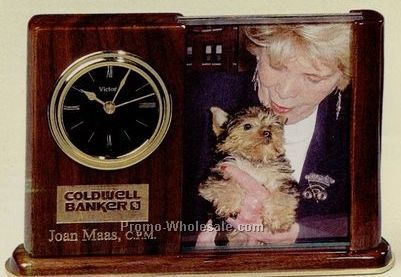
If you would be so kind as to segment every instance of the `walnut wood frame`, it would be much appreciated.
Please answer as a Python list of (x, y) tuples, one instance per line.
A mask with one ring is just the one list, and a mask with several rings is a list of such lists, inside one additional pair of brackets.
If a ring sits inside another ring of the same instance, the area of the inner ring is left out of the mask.
[[(343, 21), (352, 18), (353, 26), (352, 64), (353, 75), (352, 82), (353, 86), (350, 129), (351, 201), (349, 246), (340, 249), (326, 248), (295, 248), (237, 251), (203, 251), (181, 252), (179, 235), (168, 237), (162, 246), (162, 251), (154, 255), (150, 252), (145, 255), (130, 255), (136, 253), (120, 251), (117, 256), (94, 256), (97, 252), (77, 251), (77, 257), (60, 257), (64, 252), (58, 249), (60, 255), (49, 257), (34, 257), (30, 255), (35, 234), (40, 226), (31, 226), (32, 217), (37, 216), (31, 212), (32, 205), (30, 191), (27, 191), (26, 222), (26, 237), (25, 246), (21, 245), (15, 251), (6, 266), (10, 275), (21, 275), (26, 276), (39, 275), (116, 273), (120, 274), (171, 273), (171, 274), (245, 272), (262, 273), (273, 276), (283, 274), (290, 276), (310, 274), (325, 274), (380, 273), (391, 268), (393, 261), (389, 244), (381, 238), (380, 203), (380, 154), (383, 76), (383, 17), (375, 11), (360, 10), (350, 12), (349, 16), (343, 15), (270, 17), (186, 18), (175, 14), (149, 15), (99, 15), (39, 16), (31, 20), (29, 30), (28, 61), (30, 69), (28, 79), (28, 93), (43, 89), (45, 74), (41, 77), (36, 68), (38, 56), (34, 49), (48, 50), (54, 38), (49, 34), (49, 44), (37, 45), (38, 37), (41, 31), (55, 29), (60, 20), (65, 24), (64, 29), (79, 29), (79, 33), (88, 30), (107, 33), (110, 29), (122, 27), (127, 28), (142, 27), (175, 28), (183, 24), (196, 25), (231, 24), (239, 19), (250, 24), (306, 22), (310, 23)], [(35, 157), (42, 155), (35, 145), (37, 137), (45, 132), (42, 128), (48, 127), (35, 114), (37, 101), (47, 101), (46, 97), (41, 100), (29, 93), (28, 100), (27, 183), (40, 177), (39, 164)], [(182, 93), (183, 89), (182, 70), (172, 72), (175, 81), (167, 85), (179, 91), (175, 101), (176, 112), (173, 130), (178, 135), (182, 135)], [(130, 174), (124, 171), (116, 173), (112, 177), (103, 175), (94, 177), (95, 173), (79, 169), (92, 178), (100, 180), (118, 180), (123, 183)], [(63, 68), (73, 60), (60, 57), (53, 62), (55, 67)], [(110, 41), (125, 44), (120, 32), (109, 33), (117, 38), (107, 37)], [(180, 207), (176, 207), (165, 218), (180, 218)], [(181, 193), (181, 185), (176, 185), (175, 200), (179, 201)], [(178, 152), (182, 151), (179, 144), (173, 143), (171, 135), (167, 139)], [(178, 173), (171, 177), (181, 181), (181, 167), (177, 166)], [(179, 30), (171, 39), (183, 39)], [(174, 53), (184, 53), (184, 47), (178, 47)], [(183, 161), (178, 155), (176, 166)], [(182, 64), (185, 57), (177, 55)], [(95, 39), (93, 45), (101, 43)], [(126, 23), (131, 21), (136, 23), (132, 25)], [(158, 208), (164, 208), (162, 202)], [(160, 188), (161, 193), (166, 188)], [(161, 69), (168, 70), (166, 66)]]

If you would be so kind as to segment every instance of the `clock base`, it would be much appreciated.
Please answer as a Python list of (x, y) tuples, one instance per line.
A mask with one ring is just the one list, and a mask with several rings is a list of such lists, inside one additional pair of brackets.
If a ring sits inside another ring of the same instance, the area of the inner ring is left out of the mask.
[(383, 239), (376, 248), (362, 251), (334, 251), (309, 249), (301, 250), (269, 250), (263, 253), (261, 251), (223, 252), (208, 253), (199, 251), (171, 256), (116, 256), (84, 257), (80, 256), (74, 257), (34, 258), (30, 257), (22, 245), (18, 246), (6, 264), (6, 269), (9, 276), (28, 276), (65, 275), (72, 276), (85, 274), (86, 275), (113, 274), (135, 276), (166, 274), (177, 275), (205, 274), (210, 273), (217, 274), (230, 272), (230, 276), (242, 276), (246, 273), (250, 276), (299, 276), (369, 274), (379, 274), (391, 269), (394, 264), (394, 260), (388, 243)]

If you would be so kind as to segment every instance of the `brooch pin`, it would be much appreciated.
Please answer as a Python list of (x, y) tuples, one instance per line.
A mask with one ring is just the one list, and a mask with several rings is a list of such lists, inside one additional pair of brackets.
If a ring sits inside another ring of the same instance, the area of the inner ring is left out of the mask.
[(326, 190), (331, 185), (335, 183), (335, 180), (328, 175), (325, 176), (314, 173), (310, 173), (305, 176), (305, 178), (308, 182), (308, 187), (303, 191), (302, 195), (304, 199), (314, 199), (317, 203), (320, 201), (324, 201), (328, 198), (328, 194)]

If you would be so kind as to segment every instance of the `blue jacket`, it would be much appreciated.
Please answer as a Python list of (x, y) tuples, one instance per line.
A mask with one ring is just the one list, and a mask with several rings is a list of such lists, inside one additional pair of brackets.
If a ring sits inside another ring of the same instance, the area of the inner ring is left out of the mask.
[[(339, 95), (332, 93), (319, 104), (316, 125), (303, 168), (298, 188), (301, 195), (300, 200), (300, 205), (297, 212), (297, 221), (300, 225), (300, 233), (298, 237), (298, 242), (319, 241), (347, 241), (350, 204), (349, 179), (349, 104), (350, 92), (346, 91), (341, 94), (341, 111), (336, 119), (336, 107)], [(213, 156), (215, 140), (211, 125), (211, 115), (209, 110), (210, 106), (217, 106), (230, 113), (246, 107), (260, 104), (251, 81), (252, 76), (249, 72), (237, 73), (215, 72), (194, 72), (186, 75), (186, 94), (184, 117), (185, 121), (184, 170), (184, 195), (183, 218), (185, 223), (204, 222), (213, 214), (213, 209), (209, 202), (198, 196), (197, 186), (207, 177), (209, 168), (214, 165)], [(196, 234), (186, 234), (183, 239), (190, 241), (196, 240)]]

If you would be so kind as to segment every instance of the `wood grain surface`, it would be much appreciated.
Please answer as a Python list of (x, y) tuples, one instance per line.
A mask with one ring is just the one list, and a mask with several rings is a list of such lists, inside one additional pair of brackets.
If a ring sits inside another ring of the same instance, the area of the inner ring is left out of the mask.
[(377, 13), (368, 11), (363, 11), (364, 20), (360, 22), (355, 22), (353, 26), (352, 65), (353, 74), (352, 83), (353, 89), (352, 93), (350, 155), (351, 175), (351, 191), (350, 250), (356, 250), (375, 248), (381, 240), (380, 201), (380, 157), (383, 81), (383, 17)]
[[(119, 232), (121, 223), (71, 224), (56, 224), (57, 186), (116, 184), (149, 184), (149, 222), (154, 224), (171, 220), (176, 221), (180, 219), (181, 184), (182, 172), (182, 134), (184, 30), (182, 26), (176, 25), (175, 14), (149, 15), (126, 14), (128, 15), (43, 15), (32, 18), (29, 24), (28, 54), (27, 147), (25, 249), (34, 256), (45, 256), (117, 254), (129, 254), (142, 253), (157, 254), (178, 253), (180, 246), (180, 233), (161, 231), (155, 240), (111, 241), (49, 242), (49, 230), (54, 229), (61, 233), (73, 233), (80, 232), (84, 229), (96, 229), (106, 232)], [(111, 171), (104, 171), (87, 168), (75, 162), (66, 156), (56, 144), (50, 132), (47, 115), (48, 106), (57, 80), (66, 67), (79, 58), (90, 53), (108, 50), (123, 50), (140, 56), (160, 74), (172, 96), (173, 102), (173, 114), (171, 126), (164, 140), (158, 149), (145, 160), (126, 169)]]
[(229, 272), (236, 273), (264, 273), (263, 276), (303, 276), (311, 274), (324, 273), (332, 276), (340, 273), (345, 274), (350, 274), (356, 269), (362, 269), (364, 273), (386, 271), (385, 266), (390, 264), (392, 257), (387, 242), (382, 241), (377, 247), (369, 250), (352, 252), (317, 249), (302, 250), (296, 249), (290, 249), (260, 251), (250, 251), (194, 252), (175, 255), (120, 256), (92, 257), (36, 258), (29, 257), (22, 246), (18, 247), (7, 264), (8, 271), (18, 275), (36, 276), (41, 275), (76, 275), (83, 274), (87, 275), (94, 274), (138, 274), (135, 276), (142, 276), (146, 274), (154, 274), (158, 276), (165, 274), (188, 274), (225, 273)]

